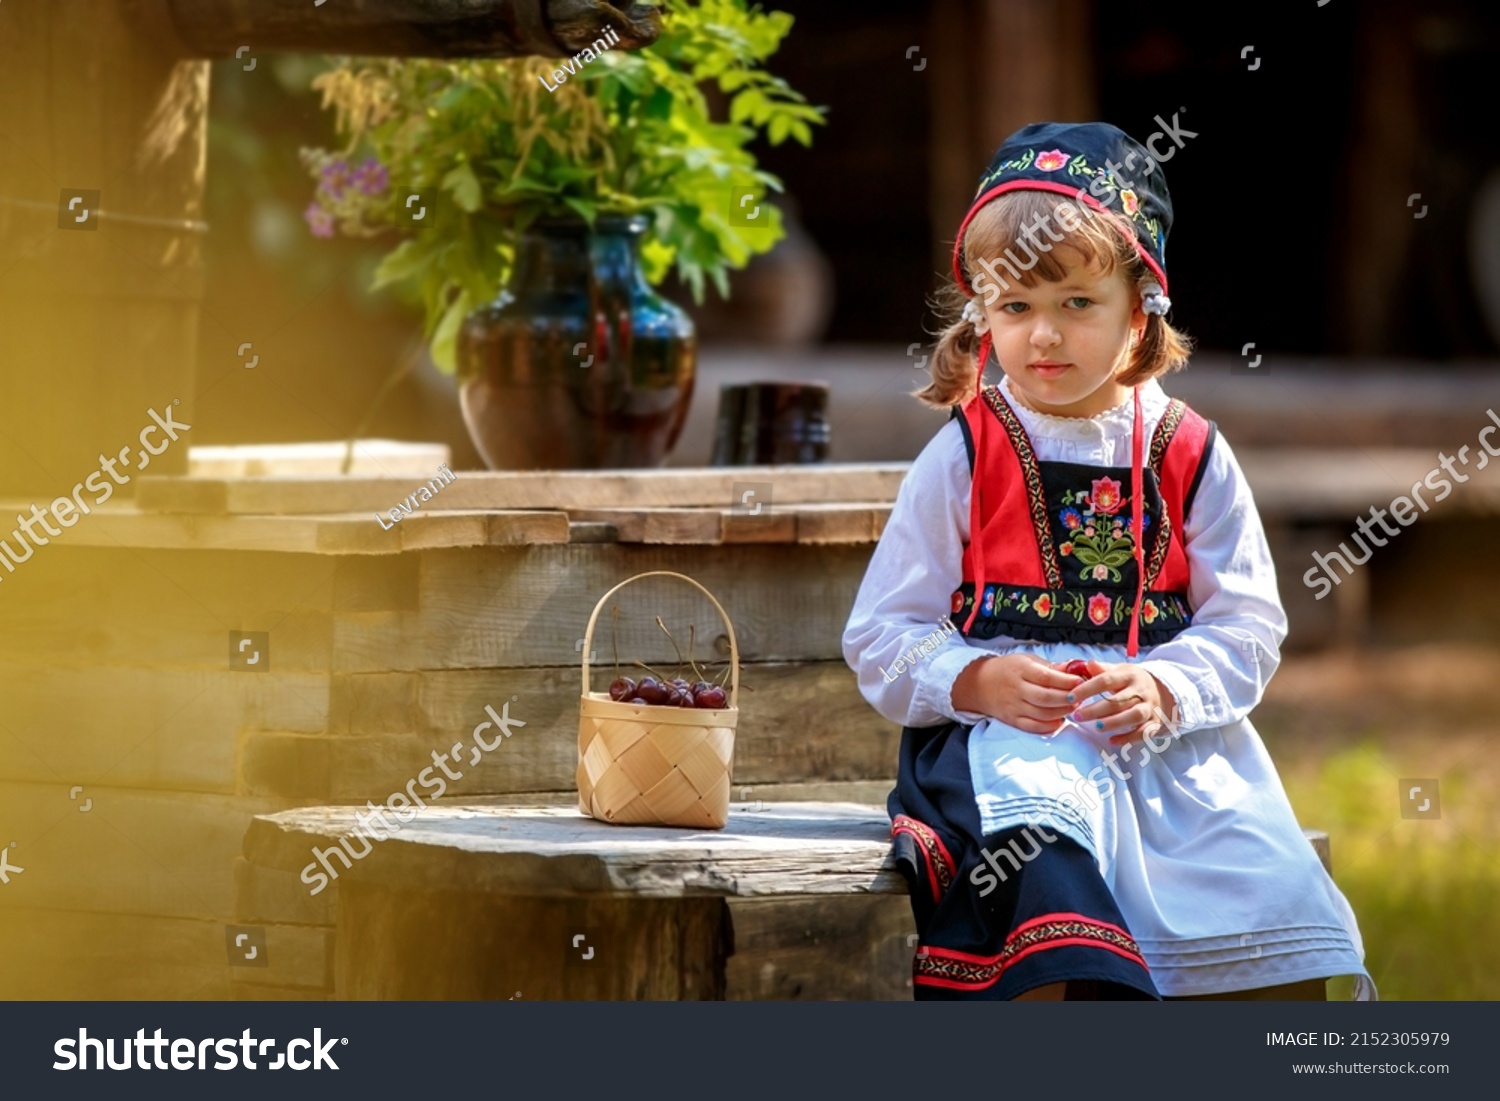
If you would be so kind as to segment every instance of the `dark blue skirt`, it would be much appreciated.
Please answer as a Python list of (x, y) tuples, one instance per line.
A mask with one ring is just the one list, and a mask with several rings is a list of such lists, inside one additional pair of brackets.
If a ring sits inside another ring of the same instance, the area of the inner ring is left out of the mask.
[(1026, 825), (983, 837), (969, 766), (968, 726), (953, 722), (945, 726), (903, 729), (897, 784), (888, 800), (898, 866), (908, 882), (919, 943), (914, 965), (913, 987), (916, 1000), (1010, 1000), (1038, 986), (1066, 982), (1069, 997), (1108, 1000), (1160, 999), (1144, 959), (1090, 853), (1065, 836)]

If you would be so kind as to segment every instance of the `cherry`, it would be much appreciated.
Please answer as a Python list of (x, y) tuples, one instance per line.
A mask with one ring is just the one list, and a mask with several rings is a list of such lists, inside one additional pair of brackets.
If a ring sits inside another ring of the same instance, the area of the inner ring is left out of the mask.
[(670, 687), (677, 689), (680, 692), (690, 692), (691, 688), (686, 680), (679, 676), (672, 679), (669, 683)]
[(648, 676), (641, 679), (637, 686), (636, 692), (638, 696), (650, 705), (659, 706), (668, 704), (669, 688), (655, 677)]
[(1066, 663), (1063, 670), (1067, 674), (1078, 676), (1086, 680), (1091, 678), (1093, 674), (1090, 673), (1086, 661), (1075, 659)]
[(722, 687), (714, 686), (708, 686), (705, 690), (695, 693), (694, 698), (696, 707), (703, 709), (723, 709), (728, 705), (727, 695)]
[(690, 690), (695, 697), (700, 693), (706, 691), (715, 686), (708, 682), (701, 680), (692, 684)]
[(634, 696), (623, 701), (631, 705), (637, 705), (648, 706), (647, 701), (638, 696)]
[(637, 687), (636, 683), (631, 677), (619, 677), (609, 685), (609, 697), (615, 701), (624, 701), (636, 695)]

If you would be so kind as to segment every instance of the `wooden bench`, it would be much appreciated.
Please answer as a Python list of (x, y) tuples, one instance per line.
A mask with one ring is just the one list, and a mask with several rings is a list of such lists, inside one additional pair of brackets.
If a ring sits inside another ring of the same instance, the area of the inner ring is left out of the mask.
[[(568, 807), (430, 806), (338, 876), (340, 903), (336, 937), (335, 996), (342, 999), (712, 1000), (725, 998), (727, 965), (737, 939), (727, 900), (907, 893), (892, 858), (889, 819), (882, 807), (843, 803), (785, 802), (734, 805), (724, 831), (620, 827), (595, 821)], [(326, 849), (355, 834), (357, 807), (314, 807), (257, 817), (246, 838), (247, 859), (289, 872), (306, 865), (314, 848)], [(841, 943), (838, 952), (859, 962), (869, 958), (871, 944)], [(1305, 831), (1327, 866), (1327, 834)]]
[[(837, 803), (736, 804), (724, 831), (611, 826), (562, 807), (431, 806), (346, 871), (338, 861), (339, 914), (336, 937), (335, 996), (343, 999), (555, 999), (722, 1000), (735, 937), (726, 899), (863, 894), (905, 894), (906, 886), (890, 860), (890, 821), (881, 808)], [(307, 865), (313, 846), (325, 850), (354, 833), (357, 808), (315, 807), (257, 818), (246, 839), (247, 859), (289, 871)]]

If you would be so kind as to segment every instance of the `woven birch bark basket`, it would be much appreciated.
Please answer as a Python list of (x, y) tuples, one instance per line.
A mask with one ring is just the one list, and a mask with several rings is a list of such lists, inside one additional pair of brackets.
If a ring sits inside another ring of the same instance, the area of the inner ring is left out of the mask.
[[(690, 577), (671, 571), (650, 571), (622, 581), (599, 599), (589, 619), (583, 646), (577, 779), (580, 812), (609, 823), (719, 829), (727, 825), (735, 731), (738, 714), (739, 653), (733, 625), (721, 605), (708, 590)], [(590, 689), (590, 662), (596, 621), (609, 599), (627, 585), (652, 576), (674, 577), (692, 585), (707, 597), (724, 622), (730, 646), (731, 684), (727, 708), (714, 710), (623, 703)]]

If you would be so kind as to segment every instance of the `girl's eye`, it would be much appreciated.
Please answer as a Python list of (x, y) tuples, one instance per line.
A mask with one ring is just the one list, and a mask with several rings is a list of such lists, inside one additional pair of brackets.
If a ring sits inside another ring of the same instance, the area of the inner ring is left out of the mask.
[[(1017, 314), (1028, 308), (1026, 303), (1017, 301), (1005, 303), (1001, 306), (1001, 310), (1008, 313)], [(1016, 310), (1011, 308), (1016, 306)]]
[(1092, 303), (1091, 299), (1081, 296), (1076, 296), (1067, 300), (1067, 304), (1071, 306), (1076, 303), (1083, 304), (1075, 307), (1079, 309), (1085, 308)]

